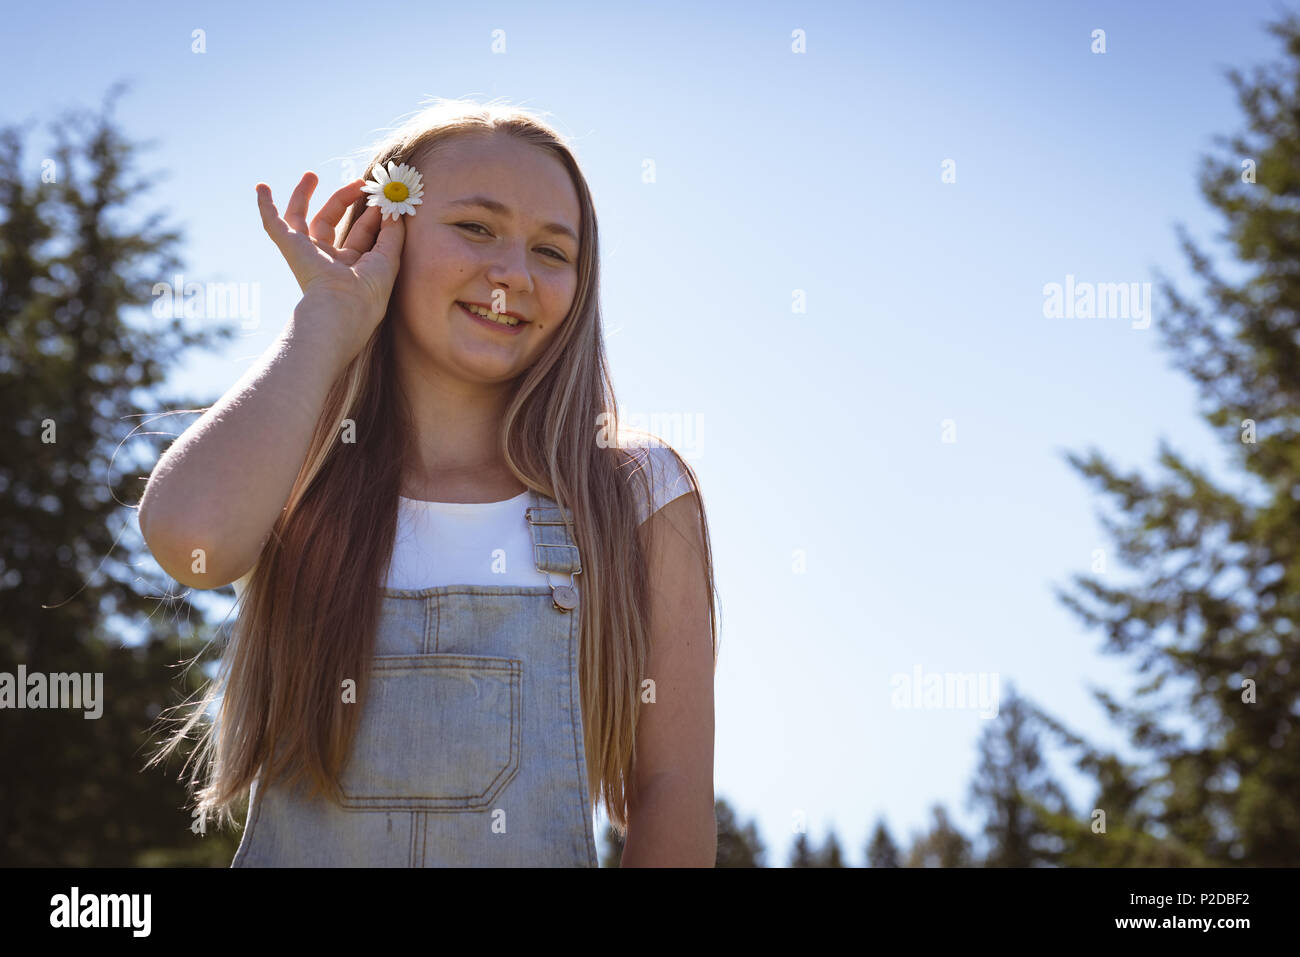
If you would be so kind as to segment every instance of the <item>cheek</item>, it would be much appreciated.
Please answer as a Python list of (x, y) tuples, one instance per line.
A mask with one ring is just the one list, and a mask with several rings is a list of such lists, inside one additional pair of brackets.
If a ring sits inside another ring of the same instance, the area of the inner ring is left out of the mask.
[(465, 256), (463, 247), (452, 242), (439, 241), (422, 236), (408, 236), (408, 241), (403, 247), (399, 281), (402, 288), (410, 292), (420, 291), (426, 295), (430, 289), (452, 289), (461, 283), (475, 268), (474, 262)]
[(548, 334), (566, 320), (576, 295), (576, 276), (556, 276), (540, 288), (544, 296), (543, 300), (547, 319), (542, 323), (545, 327), (544, 332)]

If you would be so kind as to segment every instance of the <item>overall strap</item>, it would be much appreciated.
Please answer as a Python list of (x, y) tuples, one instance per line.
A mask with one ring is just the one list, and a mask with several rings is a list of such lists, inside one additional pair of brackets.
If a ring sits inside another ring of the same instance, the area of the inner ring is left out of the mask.
[[(582, 571), (579, 549), (565, 522), (573, 523), (570, 509), (563, 509), (552, 499), (534, 490), (530, 490), (531, 506), (526, 509), (525, 517), (530, 527), (534, 549), (535, 565), (546, 577), (552, 591), (554, 608), (567, 613), (577, 606), (579, 597), (574, 577)], [(569, 575), (570, 583), (555, 585), (550, 579), (550, 572)]]

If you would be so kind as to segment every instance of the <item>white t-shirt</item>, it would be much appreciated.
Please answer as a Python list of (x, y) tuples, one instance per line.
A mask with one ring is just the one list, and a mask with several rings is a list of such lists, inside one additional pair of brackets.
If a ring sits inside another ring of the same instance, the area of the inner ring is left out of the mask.
[[(508, 500), (486, 503), (445, 503), (399, 498), (396, 537), (387, 575), (387, 588), (415, 589), (454, 584), (489, 585), (547, 585), (547, 578), (534, 564), (532, 535), (524, 513), (530, 503), (528, 491)], [(634, 450), (649, 471), (653, 507), (638, 501), (641, 523), (669, 502), (694, 489), (673, 452), (666, 448), (649, 446)], [(568, 576), (551, 572), (551, 584), (568, 583)], [(243, 593), (247, 576), (233, 583), (237, 596)], [(623, 467), (627, 470), (639, 467), (634, 464)], [(639, 491), (639, 483), (633, 482), (632, 488)]]

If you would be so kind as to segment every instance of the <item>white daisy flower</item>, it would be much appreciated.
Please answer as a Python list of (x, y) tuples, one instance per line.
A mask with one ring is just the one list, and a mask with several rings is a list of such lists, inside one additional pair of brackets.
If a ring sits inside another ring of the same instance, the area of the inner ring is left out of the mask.
[(402, 213), (415, 214), (415, 206), (422, 203), (423, 188), (421, 175), (414, 167), (389, 161), (386, 171), (382, 165), (375, 168), (373, 180), (368, 180), (362, 188), (363, 192), (371, 194), (366, 206), (379, 206), (381, 210), (381, 221), (391, 214), (395, 221)]

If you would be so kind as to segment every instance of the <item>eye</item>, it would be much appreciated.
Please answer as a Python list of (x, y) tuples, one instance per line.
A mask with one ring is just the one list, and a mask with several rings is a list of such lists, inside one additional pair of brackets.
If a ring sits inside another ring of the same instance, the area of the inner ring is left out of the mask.
[[(543, 247), (543, 251), (553, 253), (555, 258), (562, 262), (568, 262), (567, 258), (557, 250), (549, 247)], [(468, 227), (473, 226), (483, 230), (486, 234), (490, 235), (490, 232), (480, 224), (471, 222), (464, 222), (455, 224), (457, 227)]]

